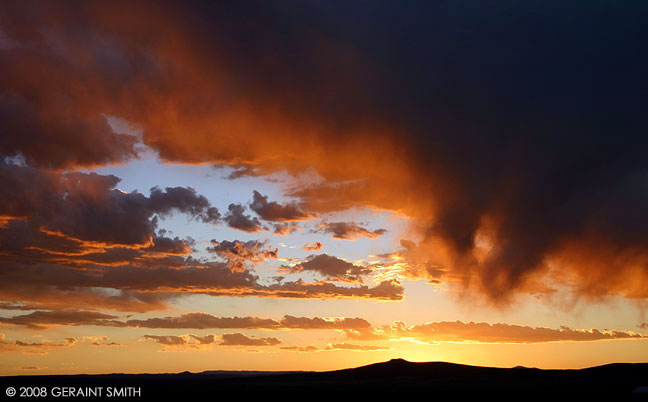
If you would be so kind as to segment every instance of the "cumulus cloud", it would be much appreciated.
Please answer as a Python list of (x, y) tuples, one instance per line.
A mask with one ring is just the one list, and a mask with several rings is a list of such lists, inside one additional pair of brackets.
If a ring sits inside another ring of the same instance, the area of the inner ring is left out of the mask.
[(302, 210), (302, 207), (296, 202), (280, 204), (275, 201), (268, 201), (268, 196), (264, 196), (254, 189), (253, 196), (253, 202), (250, 204), (250, 208), (260, 216), (263, 220), (270, 221), (291, 222), (308, 220), (314, 218), (314, 216)]
[(277, 258), (278, 249), (264, 248), (266, 243), (257, 240), (253, 240), (246, 242), (236, 240), (232, 241), (222, 240), (221, 242), (211, 239), (212, 247), (207, 248), (207, 251), (217, 254), (226, 260), (229, 267), (234, 271), (243, 272), (247, 267), (245, 262), (248, 261), (254, 264), (273, 258)]
[(339, 258), (325, 254), (311, 255), (301, 262), (292, 266), (283, 265), (279, 268), (289, 273), (310, 272), (315, 272), (328, 280), (354, 282), (362, 282), (362, 276), (367, 275), (373, 271), (369, 268), (352, 264)]
[(265, 229), (264, 228), (258, 218), (254, 217), (254, 218), (249, 215), (245, 215), (245, 207), (240, 204), (230, 204), (227, 213), (223, 219), (230, 227), (243, 231), (251, 233), (257, 233)]
[(355, 240), (360, 237), (375, 238), (387, 232), (387, 229), (377, 229), (372, 231), (360, 226), (354, 222), (324, 222), (318, 225), (320, 226), (322, 232), (332, 234), (334, 239), (347, 240)]
[(271, 337), (257, 338), (253, 337), (249, 337), (241, 333), (233, 333), (231, 334), (223, 334), (221, 337), (221, 341), (220, 345), (225, 346), (272, 346), (280, 344), (281, 342), (279, 339)]
[(152, 335), (146, 334), (140, 339), (145, 340), (152, 340), (163, 346), (172, 348), (181, 347), (199, 348), (208, 345), (214, 344), (216, 340), (216, 336), (214, 335), (198, 336), (193, 334), (189, 334), (177, 336), (173, 335)]
[(142, 337), (143, 339), (148, 340), (153, 340), (158, 343), (163, 345), (172, 346), (184, 345), (187, 344), (187, 338), (180, 336), (169, 336), (149, 335), (147, 334)]
[(285, 223), (281, 224), (273, 224), (272, 226), (274, 230), (273, 233), (274, 234), (282, 236), (287, 236), (285, 235), (291, 234), (301, 229), (301, 227), (295, 224)]
[(163, 346), (172, 347), (188, 347), (197, 348), (203, 346), (215, 344), (217, 341), (220, 346), (273, 346), (282, 343), (279, 339), (271, 337), (258, 338), (254, 337), (249, 337), (241, 333), (234, 333), (230, 334), (225, 334), (218, 336), (212, 334), (204, 336), (199, 336), (191, 334), (177, 336), (173, 335), (151, 335), (147, 334), (142, 337), (143, 340), (152, 340)]
[(152, 246), (157, 224), (156, 216), (166, 216), (174, 212), (187, 213), (191, 218), (214, 223), (218, 221), (218, 213), (205, 197), (196, 193), (192, 188), (175, 187), (166, 189), (152, 188), (149, 197), (137, 192), (126, 193), (115, 188), (121, 179), (111, 175), (101, 175), (94, 173), (61, 173), (42, 171), (30, 167), (13, 164), (0, 160), (0, 183), (6, 190), (0, 197), (0, 214), (10, 219), (3, 231), (22, 230), (40, 231), (56, 237), (62, 242), (76, 243), (77, 247), (95, 244), (133, 246)]

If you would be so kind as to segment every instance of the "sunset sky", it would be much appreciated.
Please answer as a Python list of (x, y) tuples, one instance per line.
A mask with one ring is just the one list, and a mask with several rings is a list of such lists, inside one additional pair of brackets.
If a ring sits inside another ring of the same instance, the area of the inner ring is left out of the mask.
[(648, 10), (647, 2), (459, 1), (177, 1), (8, 1), (0, 1), (0, 375), (227, 370), (331, 370), (398, 358), (504, 367), (579, 368), (614, 362), (648, 362), (648, 125), (646, 121)]

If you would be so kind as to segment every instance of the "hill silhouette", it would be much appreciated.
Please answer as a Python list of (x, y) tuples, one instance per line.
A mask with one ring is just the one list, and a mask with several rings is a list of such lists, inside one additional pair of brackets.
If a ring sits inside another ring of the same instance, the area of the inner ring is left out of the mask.
[(343, 400), (350, 397), (395, 394), (425, 394), (437, 397), (472, 397), (495, 394), (499, 399), (516, 399), (534, 397), (543, 397), (555, 399), (591, 397), (615, 400), (645, 400), (648, 394), (632, 392), (643, 386), (648, 386), (648, 363), (633, 364), (619, 363), (577, 370), (546, 370), (526, 367), (504, 368), (483, 367), (440, 362), (413, 363), (399, 358), (388, 361), (360, 367), (324, 372), (209, 371), (200, 373), (75, 375), (27, 376), (0, 377), (0, 386), (4, 389), (11, 386), (17, 389), (21, 387), (103, 387), (105, 397), (106, 387), (135, 387), (141, 390), (132, 400), (158, 400), (163, 397), (197, 400), (213, 399), (232, 394), (242, 397), (275, 395), (285, 400), (302, 400), (323, 395), (332, 396)]

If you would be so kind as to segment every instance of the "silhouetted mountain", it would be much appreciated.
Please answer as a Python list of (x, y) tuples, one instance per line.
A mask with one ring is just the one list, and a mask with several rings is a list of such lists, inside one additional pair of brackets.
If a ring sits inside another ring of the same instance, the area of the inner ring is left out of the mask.
[[(102, 387), (102, 397), (107, 397), (108, 387), (112, 390), (113, 398), (116, 391), (125, 390), (119, 396), (129, 395), (138, 400), (156, 400), (163, 397), (195, 400), (212, 399), (232, 393), (238, 396), (279, 396), (285, 400), (302, 400), (324, 395), (343, 400), (359, 394), (363, 396), (393, 394), (427, 394), (434, 397), (446, 396), (455, 397), (495, 395), (500, 399), (525, 399), (531, 396), (555, 399), (593, 397), (614, 400), (642, 400), (648, 393), (632, 393), (639, 386), (648, 386), (648, 364), (629, 364), (619, 363), (577, 370), (551, 370), (533, 369), (481, 367), (441, 362), (413, 363), (399, 358), (388, 361), (355, 368), (324, 372), (209, 371), (199, 373), (186, 372), (175, 374), (127, 374), (0, 377), (0, 385), (4, 389), (12, 385), (20, 393), (19, 387), (48, 387), (49, 396), (65, 387), (82, 388), (82, 392), (89, 387)], [(133, 389), (140, 391), (133, 395)], [(60, 401), (61, 397), (51, 398)]]

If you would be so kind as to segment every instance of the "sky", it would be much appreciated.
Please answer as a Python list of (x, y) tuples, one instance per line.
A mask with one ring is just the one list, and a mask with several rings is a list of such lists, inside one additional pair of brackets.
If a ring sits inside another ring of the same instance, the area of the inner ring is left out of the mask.
[(170, 372), (216, 370), (333, 370), (397, 358), (501, 367), (582, 368), (611, 362), (648, 362), (648, 139), (641, 95), (647, 91), (646, 2), (302, 1), (85, 2), (7, 1), (0, 3), (0, 300), (0, 375)]

